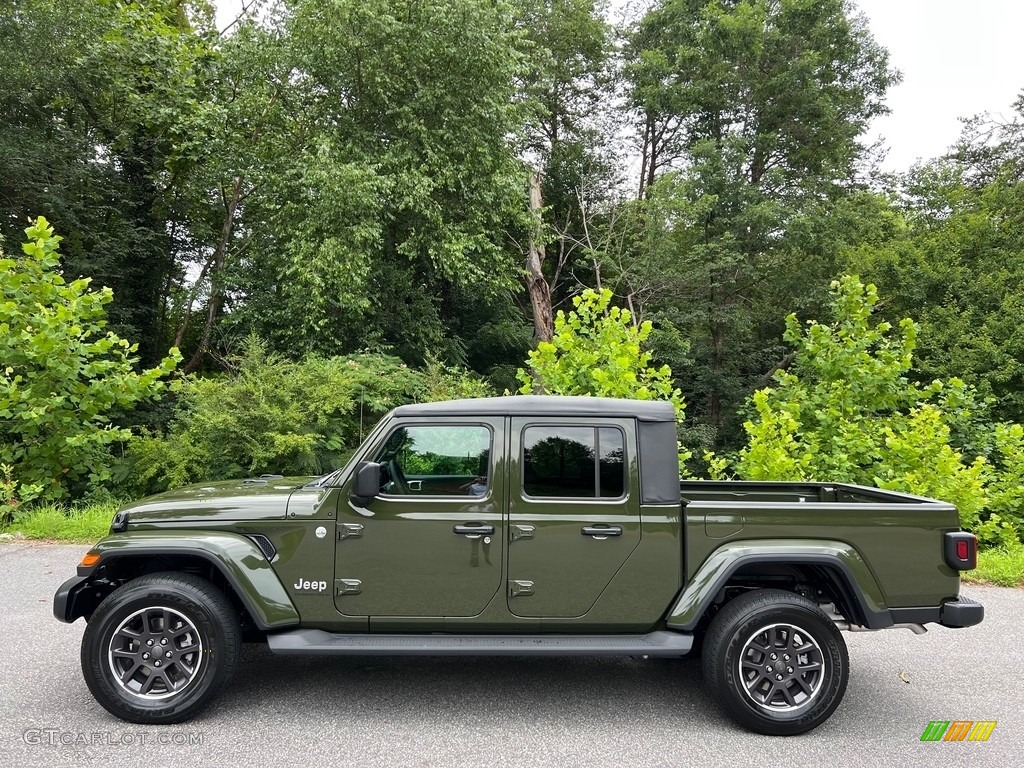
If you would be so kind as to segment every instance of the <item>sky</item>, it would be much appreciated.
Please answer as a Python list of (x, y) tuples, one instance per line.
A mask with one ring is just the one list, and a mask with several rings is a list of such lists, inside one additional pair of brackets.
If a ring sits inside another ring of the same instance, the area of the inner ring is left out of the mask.
[[(890, 90), (886, 101), (891, 113), (875, 119), (867, 134), (868, 141), (883, 137), (888, 151), (881, 168), (892, 171), (906, 171), (915, 161), (940, 156), (958, 139), (961, 127), (959, 119), (984, 112), (1009, 118), (1016, 95), (1024, 88), (1024, 46), (1020, 45), (1024, 27), (1024, 0), (853, 0), (867, 17), (874, 38), (889, 50), (891, 65), (902, 72), (903, 82)], [(230, 21), (241, 0), (215, 0), (222, 27)]]
[(882, 168), (897, 171), (908, 169), (914, 161), (939, 156), (959, 137), (961, 125), (958, 119), (985, 112), (1010, 118), (1015, 98), (1024, 87), (1024, 52), (1020, 43), (1024, 24), (1024, 4), (1018, 0), (854, 0), (867, 18), (874, 38), (889, 50), (891, 65), (903, 73), (903, 82), (889, 91), (886, 101), (891, 114), (876, 119), (869, 130), (869, 137), (883, 136), (889, 151)]

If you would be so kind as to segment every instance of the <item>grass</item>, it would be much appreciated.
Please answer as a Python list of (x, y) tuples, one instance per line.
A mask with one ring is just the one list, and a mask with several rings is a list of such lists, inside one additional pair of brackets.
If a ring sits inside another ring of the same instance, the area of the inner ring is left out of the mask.
[(115, 502), (84, 505), (68, 508), (56, 505), (48, 505), (33, 509), (17, 519), (10, 525), (3, 528), (2, 533), (30, 540), (55, 541), (83, 543), (92, 543), (106, 535), (112, 518), (119, 505)]
[(963, 573), (963, 579), (968, 582), (1013, 587), (1024, 587), (1024, 546), (1009, 549), (1004, 548), (981, 550), (978, 556), (978, 564), (977, 569)]

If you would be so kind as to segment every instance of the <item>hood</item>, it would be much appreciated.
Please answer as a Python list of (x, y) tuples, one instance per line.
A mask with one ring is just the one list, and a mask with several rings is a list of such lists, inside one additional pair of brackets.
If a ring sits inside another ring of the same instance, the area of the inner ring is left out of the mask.
[[(129, 524), (144, 523), (203, 521), (234, 521), (264, 519), (281, 519), (285, 517), (290, 497), (313, 478), (307, 477), (280, 478), (275, 476), (254, 479), (211, 482), (191, 485), (151, 496), (122, 507), (119, 513), (128, 512)], [(307, 489), (315, 496), (320, 489)]]

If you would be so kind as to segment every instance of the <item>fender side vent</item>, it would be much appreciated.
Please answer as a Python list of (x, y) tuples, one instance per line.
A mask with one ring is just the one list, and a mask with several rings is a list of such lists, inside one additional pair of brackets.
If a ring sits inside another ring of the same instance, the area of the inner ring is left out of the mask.
[(265, 535), (259, 534), (250, 534), (248, 536), (260, 549), (268, 561), (272, 560), (277, 554), (276, 550), (272, 543)]

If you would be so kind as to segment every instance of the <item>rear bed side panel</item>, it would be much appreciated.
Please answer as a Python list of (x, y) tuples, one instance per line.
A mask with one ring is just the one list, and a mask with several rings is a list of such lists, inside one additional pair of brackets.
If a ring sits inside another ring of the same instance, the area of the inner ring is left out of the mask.
[[(937, 606), (959, 593), (959, 574), (945, 563), (943, 553), (943, 533), (959, 528), (956, 508), (944, 503), (880, 503), (690, 502), (684, 510), (687, 532), (686, 555), (687, 581), (691, 580), (713, 551), (729, 541), (768, 539), (832, 540), (850, 545), (857, 551), (873, 574), (888, 607)], [(706, 518), (716, 519), (725, 514), (740, 518), (731, 529), (713, 528), (724, 534), (713, 538), (707, 534)]]

